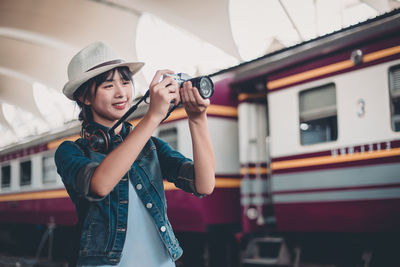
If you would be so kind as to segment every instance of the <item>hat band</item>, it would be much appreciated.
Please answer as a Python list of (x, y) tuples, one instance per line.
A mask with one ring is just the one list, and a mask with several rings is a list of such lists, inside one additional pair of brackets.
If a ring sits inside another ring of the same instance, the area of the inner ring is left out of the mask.
[(91, 71), (98, 68), (109, 65), (123, 63), (124, 61), (120, 59), (116, 59), (118, 60), (113, 60), (102, 63), (93, 67), (86, 71), (87, 72)]

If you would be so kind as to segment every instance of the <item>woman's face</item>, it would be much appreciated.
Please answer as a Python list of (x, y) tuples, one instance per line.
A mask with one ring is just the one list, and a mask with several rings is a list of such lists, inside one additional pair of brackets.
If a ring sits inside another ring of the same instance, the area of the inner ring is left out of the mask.
[(131, 81), (123, 79), (117, 69), (115, 72), (110, 74), (104, 82), (98, 86), (96, 93), (94, 82), (91, 87), (91, 96), (85, 100), (85, 104), (90, 106), (92, 111), (94, 121), (110, 128), (115, 122), (123, 116), (130, 107), (131, 103), (133, 87)]

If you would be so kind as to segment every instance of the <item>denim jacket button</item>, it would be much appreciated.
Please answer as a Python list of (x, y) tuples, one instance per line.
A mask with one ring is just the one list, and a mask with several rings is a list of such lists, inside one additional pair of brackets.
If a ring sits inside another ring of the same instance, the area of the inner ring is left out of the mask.
[(152, 203), (147, 203), (146, 206), (146, 208), (150, 209), (150, 207), (151, 209), (153, 205), (152, 204)]
[(166, 231), (166, 227), (165, 226), (161, 226), (160, 228), (161, 232), (165, 232)]
[(137, 190), (141, 190), (142, 189), (142, 185), (141, 184), (137, 184), (136, 187)]

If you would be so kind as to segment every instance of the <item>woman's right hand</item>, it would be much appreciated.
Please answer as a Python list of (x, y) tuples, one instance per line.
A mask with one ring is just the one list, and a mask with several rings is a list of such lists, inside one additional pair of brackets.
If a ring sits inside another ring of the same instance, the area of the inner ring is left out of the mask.
[(179, 85), (173, 78), (163, 75), (168, 74), (173, 74), (174, 72), (170, 70), (158, 70), (155, 75), (150, 85), (150, 106), (147, 114), (160, 122), (163, 120), (169, 110), (170, 104), (173, 100), (176, 105), (180, 102)]

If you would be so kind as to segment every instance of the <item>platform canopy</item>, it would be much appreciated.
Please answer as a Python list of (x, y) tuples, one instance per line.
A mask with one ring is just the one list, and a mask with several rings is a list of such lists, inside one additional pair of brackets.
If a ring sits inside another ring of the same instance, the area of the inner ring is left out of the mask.
[[(101, 40), (109, 44), (126, 60), (146, 62), (146, 67), (136, 76), (137, 94), (144, 93), (155, 70), (165, 68), (194, 75), (211, 73), (263, 55), (267, 53), (329, 32), (389, 11), (400, 6), (399, 1), (389, 0), (347, 0), (337, 1), (315, 0), (200, 0), (17, 0), (0, 0), (0, 128), (3, 138), (0, 139), (0, 150), (19, 142), (24, 142), (39, 135), (70, 127), (76, 119), (79, 109), (62, 95), (61, 90), (67, 79), (66, 68), (71, 57), (82, 48), (95, 41)], [(327, 18), (326, 12), (335, 14), (335, 21), (330, 21), (325, 29), (320, 22)]]

